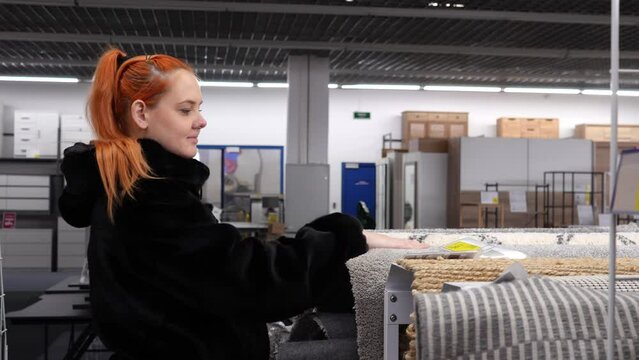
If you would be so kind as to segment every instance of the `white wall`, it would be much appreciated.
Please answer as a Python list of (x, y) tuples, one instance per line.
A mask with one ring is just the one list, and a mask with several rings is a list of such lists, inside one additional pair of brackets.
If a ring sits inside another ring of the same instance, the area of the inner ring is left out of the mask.
[[(555, 117), (560, 119), (560, 137), (572, 137), (575, 125), (585, 123), (609, 123), (610, 111), (610, 103), (608, 97), (577, 95), (545, 95), (494, 93), (466, 93), (409, 91), (344, 90), (331, 90), (330, 102), (329, 161), (331, 165), (331, 205), (335, 204), (337, 211), (341, 206), (341, 162), (374, 162), (381, 156), (382, 140), (383, 134), (392, 132), (394, 138), (401, 138), (401, 112), (409, 110), (424, 111), (457, 111), (469, 113), (469, 136), (496, 136), (496, 119), (505, 116), (530, 117)], [(639, 124), (639, 98), (630, 98), (619, 98), (619, 122), (627, 124)], [(353, 120), (353, 111), (371, 112), (371, 120)]]
[[(607, 97), (576, 95), (538, 95), (498, 93), (489, 94), (412, 91), (336, 90), (330, 90), (329, 129), (329, 162), (331, 166), (330, 204), (338, 211), (341, 207), (341, 162), (375, 162), (381, 155), (382, 135), (391, 131), (396, 139), (401, 137), (401, 112), (408, 110), (435, 111), (456, 111), (469, 112), (469, 136), (496, 136), (496, 119), (503, 116), (556, 117), (560, 119), (560, 137), (571, 137), (575, 125), (583, 123), (605, 123), (609, 121), (610, 106)], [(250, 145), (286, 145), (286, 131), (287, 89), (251, 89), (203, 88), (204, 103), (203, 114), (208, 121), (208, 127), (201, 133), (200, 144), (221, 145), (227, 144)], [(5, 106), (4, 118), (12, 117), (12, 110), (19, 109), (42, 110), (56, 110), (62, 113), (84, 113), (86, 95), (88, 91), (88, 84), (52, 84), (0, 83), (0, 100)], [(620, 98), (619, 123), (639, 124), (639, 98)], [(372, 120), (352, 120), (353, 111), (371, 112)]]

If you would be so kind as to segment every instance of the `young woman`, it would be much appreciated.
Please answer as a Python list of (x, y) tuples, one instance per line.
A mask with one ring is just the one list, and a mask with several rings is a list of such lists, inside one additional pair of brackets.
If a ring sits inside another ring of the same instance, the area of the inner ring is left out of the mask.
[(251, 238), (243, 239), (233, 226), (218, 223), (199, 198), (200, 190), (210, 170), (194, 158), (199, 133), (207, 124), (200, 112), (202, 97), (195, 73), (182, 61), (166, 55), (127, 57), (118, 49), (106, 51), (99, 60), (88, 102), (89, 117), (97, 137), (91, 145), (79, 144), (65, 150), (65, 157), (61, 167), (67, 183), (59, 203), (61, 213), (67, 222), (78, 227), (92, 226), (88, 254), (91, 283), (91, 303), (95, 329), (103, 342), (115, 352), (114, 359), (267, 359), (270, 352), (265, 322), (287, 318), (315, 305), (331, 311), (349, 311), (353, 305), (348, 274), (344, 262), (374, 247), (416, 248), (422, 244), (363, 232), (357, 220), (342, 214), (331, 214), (315, 220), (298, 231), (295, 237), (266, 242)]

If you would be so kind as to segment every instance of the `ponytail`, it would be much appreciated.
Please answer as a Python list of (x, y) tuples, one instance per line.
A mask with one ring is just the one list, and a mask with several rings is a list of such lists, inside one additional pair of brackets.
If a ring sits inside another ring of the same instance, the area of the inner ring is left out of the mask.
[(143, 154), (142, 149), (136, 138), (129, 132), (130, 105), (137, 99), (145, 101), (149, 106), (153, 106), (161, 93), (165, 91), (167, 84), (167, 78), (164, 74), (181, 68), (191, 70), (188, 66), (179, 60), (166, 55), (142, 56), (127, 59), (125, 53), (118, 49), (110, 49), (103, 54), (97, 64), (87, 104), (90, 121), (97, 138), (94, 142), (98, 167), (101, 179), (107, 198), (107, 214), (113, 222), (115, 207), (120, 205), (125, 197), (133, 197), (138, 180), (155, 178)]

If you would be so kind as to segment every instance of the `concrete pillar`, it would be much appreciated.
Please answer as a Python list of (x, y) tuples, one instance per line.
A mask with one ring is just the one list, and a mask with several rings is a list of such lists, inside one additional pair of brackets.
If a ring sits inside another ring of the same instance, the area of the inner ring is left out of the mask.
[(290, 55), (288, 65), (288, 112), (287, 135), (287, 164), (328, 164), (328, 101), (329, 61), (327, 57), (321, 57), (314, 55)]
[(289, 55), (288, 68), (288, 113), (286, 154), (285, 221), (288, 231), (295, 231), (315, 218), (329, 213), (329, 176), (328, 153), (328, 97), (329, 63), (328, 58), (315, 55)]

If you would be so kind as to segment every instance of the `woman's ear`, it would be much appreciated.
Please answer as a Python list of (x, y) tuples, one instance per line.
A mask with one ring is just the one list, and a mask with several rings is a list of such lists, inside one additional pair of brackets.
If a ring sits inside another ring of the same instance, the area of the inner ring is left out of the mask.
[(146, 112), (146, 105), (143, 101), (138, 99), (133, 102), (130, 109), (131, 113), (131, 117), (139, 129), (144, 130), (148, 128), (148, 122), (145, 114)]

